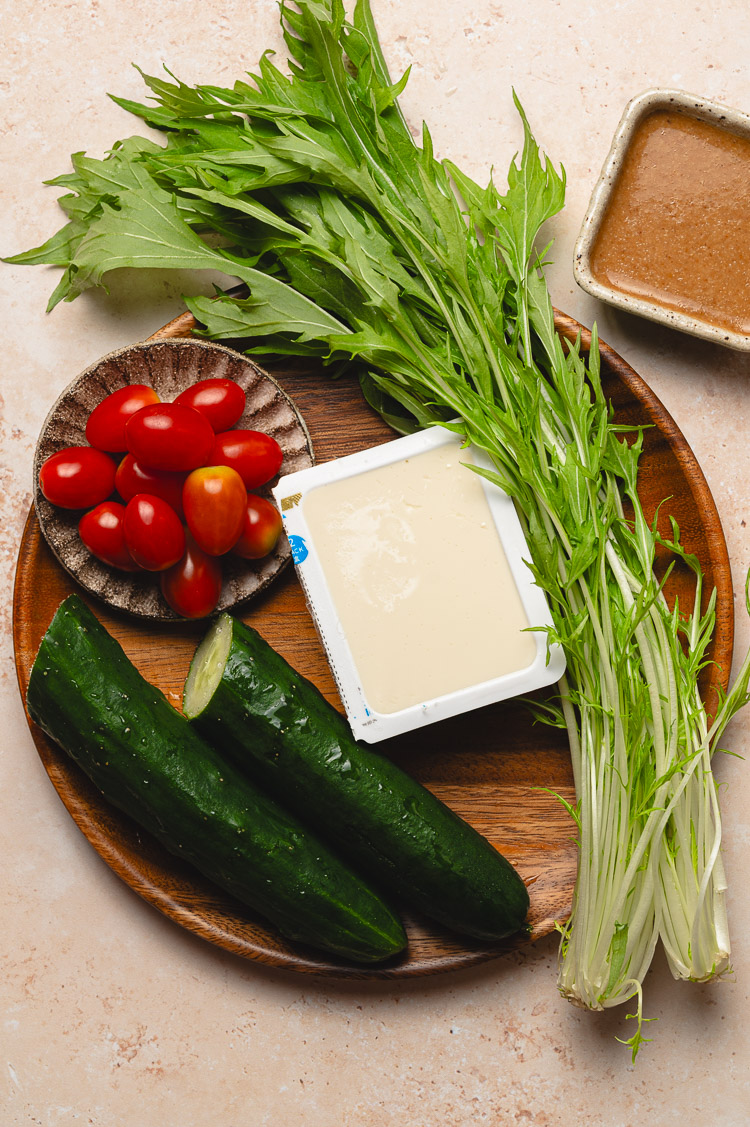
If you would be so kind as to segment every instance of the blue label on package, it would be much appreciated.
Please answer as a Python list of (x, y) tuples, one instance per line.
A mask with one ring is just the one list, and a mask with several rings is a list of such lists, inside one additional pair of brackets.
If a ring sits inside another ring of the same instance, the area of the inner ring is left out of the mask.
[(295, 564), (301, 564), (308, 557), (308, 550), (304, 538), (298, 535), (293, 534), (288, 537), (292, 553), (292, 557)]

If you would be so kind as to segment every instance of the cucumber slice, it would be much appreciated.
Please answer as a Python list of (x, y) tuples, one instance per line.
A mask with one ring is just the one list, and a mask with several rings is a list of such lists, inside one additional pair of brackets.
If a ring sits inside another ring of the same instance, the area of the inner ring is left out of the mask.
[(211, 627), (199, 645), (191, 663), (183, 694), (183, 711), (188, 718), (199, 715), (207, 707), (220, 681), (228, 657), (232, 639), (232, 622), (228, 615), (221, 615)]
[(193, 724), (229, 758), (233, 759), (250, 777), (300, 817), (382, 887), (403, 897), (410, 906), (456, 930), (483, 939), (501, 939), (523, 927), (529, 904), (528, 891), (516, 870), (486, 839), (386, 757), (355, 741), (344, 718), (326, 702), (314, 685), (301, 676), (252, 629), (223, 614), (198, 647), (185, 688), (182, 708)]

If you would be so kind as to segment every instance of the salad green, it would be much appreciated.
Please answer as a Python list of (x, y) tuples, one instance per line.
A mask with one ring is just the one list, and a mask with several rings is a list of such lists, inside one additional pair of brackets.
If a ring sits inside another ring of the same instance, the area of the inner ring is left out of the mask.
[[(11, 261), (58, 264), (64, 272), (49, 304), (72, 299), (118, 267), (217, 268), (243, 281), (249, 293), (186, 298), (209, 338), (250, 339), (249, 352), (320, 357), (327, 364), (356, 363), (368, 402), (399, 432), (442, 422), (488, 452), (496, 468), (489, 476), (514, 498), (525, 525), (536, 580), (547, 594), (568, 665), (558, 701), (535, 709), (540, 719), (567, 728), (574, 768), (580, 852), (573, 913), (562, 929), (559, 987), (565, 996), (596, 1010), (637, 997), (637, 1031), (629, 1041), (635, 1054), (642, 1039), (641, 986), (659, 938), (676, 977), (702, 981), (723, 973), (729, 961), (718, 804), (710, 756), (728, 720), (748, 698), (749, 661), (711, 723), (697, 689), (714, 623), (714, 598), (701, 613), (702, 584), (699, 563), (684, 551), (676, 525), (666, 541), (645, 518), (636, 489), (642, 435), (616, 426), (601, 388), (596, 332), (588, 354), (559, 340), (536, 241), (541, 226), (564, 205), (564, 175), (542, 158), (519, 104), (525, 144), (509, 171), (506, 191), (477, 184), (452, 163), (436, 159), (428, 129), (415, 143), (396, 100), (408, 77), (392, 83), (379, 45), (368, 0), (359, 0), (349, 20), (340, 0), (301, 0), (280, 5), (290, 59), (288, 76), (263, 55), (256, 75), (227, 89), (143, 75), (155, 105), (114, 99), (165, 135), (164, 146), (136, 136), (117, 143), (104, 161), (75, 153), (72, 172), (56, 179), (69, 222), (44, 245)], [(694, 570), (695, 606), (669, 608), (652, 566), (659, 545)]]

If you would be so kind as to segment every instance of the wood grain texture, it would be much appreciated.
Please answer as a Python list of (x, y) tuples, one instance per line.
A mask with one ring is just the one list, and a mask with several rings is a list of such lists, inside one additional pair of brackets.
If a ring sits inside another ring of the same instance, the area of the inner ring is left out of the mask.
[[(491, 959), (549, 933), (570, 911), (576, 863), (573, 823), (551, 791), (573, 801), (572, 775), (565, 734), (532, 723), (527, 712), (514, 702), (503, 702), (378, 745), (487, 836), (517, 867), (530, 889), (529, 930), (504, 943), (469, 942), (404, 911), (410, 946), (402, 957), (378, 968), (357, 968), (286, 943), (260, 920), (148, 838), (133, 823), (108, 806), (74, 764), (31, 723), (38, 752), (59, 795), (84, 834), (112, 869), (135, 891), (183, 927), (225, 949), (263, 963), (309, 973), (355, 978), (400, 978), (458, 969)], [(703, 689), (710, 705), (719, 686), (726, 687), (732, 655), (733, 629), (732, 585), (726, 546), (717, 511), (703, 474), (674, 421), (638, 375), (605, 344), (601, 347), (605, 388), (620, 422), (654, 424), (646, 433), (639, 490), (648, 516), (669, 496), (659, 516), (667, 532), (669, 512), (679, 521), (686, 546), (701, 558), (708, 593), (715, 584), (718, 596), (717, 627)], [(318, 462), (388, 441), (393, 433), (365, 404), (352, 380), (333, 381), (321, 370), (292, 364), (272, 368), (273, 375), (293, 399), (309, 428)], [(19, 556), (14, 602), (14, 634), (19, 685), (24, 698), (30, 671), (39, 643), (60, 601), (76, 587), (48, 550), (32, 512), (28, 519)], [(256, 600), (243, 616), (339, 709), (335, 686), (298, 583), (290, 569)], [(178, 706), (189, 662), (202, 630), (200, 626), (140, 622), (90, 599), (92, 609), (121, 643), (138, 668)], [(670, 576), (669, 596), (689, 600), (693, 589), (686, 568)], [(188, 336), (195, 324), (187, 313), (161, 330), (158, 337)], [(579, 332), (585, 348), (590, 337), (573, 319), (558, 315), (558, 332), (571, 341)]]

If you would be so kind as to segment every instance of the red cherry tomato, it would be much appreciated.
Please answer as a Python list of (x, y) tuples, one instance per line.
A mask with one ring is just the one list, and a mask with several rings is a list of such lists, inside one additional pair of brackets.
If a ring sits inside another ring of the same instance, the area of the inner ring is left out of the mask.
[(222, 586), (222, 577), (221, 566), (216, 558), (204, 552), (188, 533), (185, 553), (180, 561), (172, 567), (162, 573), (160, 582), (163, 595), (170, 606), (178, 615), (187, 618), (199, 618), (210, 614), (218, 602)]
[(132, 557), (139, 566), (150, 571), (162, 571), (172, 566), (180, 560), (185, 550), (185, 536), (183, 527), (175, 511), (161, 498), (147, 494), (138, 494), (129, 501), (125, 509), (124, 520), (125, 543)]
[(238, 538), (242, 529), (247, 497), (246, 489), (239, 474), (228, 466), (210, 466), (196, 469), (187, 477), (183, 490), (183, 504), (187, 525), (198, 545), (206, 552), (214, 556), (221, 555), (230, 550)]
[(254, 489), (266, 483), (274, 477), (280, 468), (283, 458), (283, 453), (277, 442), (270, 436), (262, 432), (244, 429), (236, 429), (217, 434), (206, 464), (230, 466), (240, 474), (247, 489)]
[(199, 381), (186, 389), (177, 396), (174, 402), (195, 409), (205, 416), (215, 432), (225, 431), (234, 426), (245, 410), (246, 396), (242, 388), (233, 380), (226, 378), (212, 378)]
[(159, 397), (153, 389), (143, 384), (133, 384), (119, 389), (109, 395), (91, 412), (86, 425), (86, 439), (93, 446), (102, 451), (121, 452), (126, 450), (125, 425), (130, 417), (145, 406), (159, 403)]
[(264, 498), (254, 495), (248, 495), (244, 516), (241, 535), (232, 549), (235, 554), (247, 559), (258, 559), (268, 555), (274, 548), (282, 531), (282, 517), (273, 504)]
[(184, 471), (191, 470), (205, 463), (214, 439), (214, 433), (206, 417), (192, 408), (174, 403), (160, 403), (144, 407), (128, 419), (125, 429), (127, 448), (141, 465), (152, 469), (174, 471)]
[(79, 522), (78, 529), (80, 538), (88, 550), (101, 561), (111, 567), (126, 571), (136, 571), (140, 569), (128, 551), (125, 541), (124, 530), (125, 505), (107, 500), (85, 514)]
[(146, 493), (159, 497), (170, 505), (182, 519), (183, 514), (182, 501), (182, 492), (187, 473), (153, 470), (142, 466), (131, 454), (127, 454), (119, 464), (115, 477), (115, 488), (124, 501), (128, 503), (137, 493)]
[(68, 509), (90, 508), (105, 500), (114, 490), (115, 464), (105, 453), (88, 446), (70, 446), (48, 457), (41, 467), (39, 474), (40, 487), (45, 498), (54, 505)]

